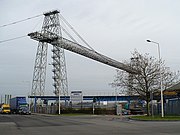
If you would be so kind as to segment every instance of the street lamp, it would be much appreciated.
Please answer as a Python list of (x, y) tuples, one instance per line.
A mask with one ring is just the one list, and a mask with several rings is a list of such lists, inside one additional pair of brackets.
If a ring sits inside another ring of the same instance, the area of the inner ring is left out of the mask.
[(163, 92), (162, 83), (162, 79), (161, 66), (160, 57), (161, 59), (160, 54), (160, 46), (158, 42), (156, 42), (149, 40), (145, 40), (148, 42), (154, 43), (154, 44), (158, 45), (158, 53), (159, 61), (159, 65), (160, 71), (159, 69), (160, 74), (159, 72), (160, 76), (160, 82), (161, 96), (161, 117), (164, 117), (164, 111), (163, 98)]
[(59, 100), (59, 116), (61, 114), (60, 103), (60, 87), (59, 89), (59, 94), (58, 92)]

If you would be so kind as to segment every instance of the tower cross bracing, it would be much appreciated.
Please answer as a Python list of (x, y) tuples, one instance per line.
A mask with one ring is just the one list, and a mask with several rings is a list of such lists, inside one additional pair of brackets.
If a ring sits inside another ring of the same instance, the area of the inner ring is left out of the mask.
[[(45, 85), (46, 75), (47, 57), (48, 43), (44, 41), (39, 41), (37, 50), (34, 68), (33, 79), (32, 84), (32, 88), (31, 95), (38, 95), (43, 96), (45, 92)], [(53, 45), (52, 53), (53, 53), (52, 57), (53, 63), (52, 61), (53, 68), (53, 72), (54, 76), (52, 77), (54, 81), (54, 83), (53, 85), (55, 90), (54, 91), (54, 92), (57, 96), (59, 93), (64, 95), (68, 95), (68, 89), (67, 78), (66, 67), (65, 58), (64, 49), (58, 46)], [(42, 27), (41, 33), (45, 35), (49, 33), (52, 33), (60, 37), (62, 37), (61, 29), (60, 25), (59, 16), (59, 11), (55, 10), (50, 12), (44, 13), (44, 19)]]

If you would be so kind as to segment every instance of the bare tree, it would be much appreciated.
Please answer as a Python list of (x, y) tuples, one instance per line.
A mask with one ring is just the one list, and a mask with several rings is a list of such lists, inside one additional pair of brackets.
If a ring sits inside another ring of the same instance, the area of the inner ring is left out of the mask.
[(135, 50), (132, 54), (132, 59), (131, 57), (130, 62), (126, 61), (126, 65), (127, 64), (133, 68), (140, 71), (142, 73), (135, 75), (137, 74), (130, 74), (124, 71), (117, 70), (117, 74), (115, 76), (114, 83), (113, 81), (112, 86), (116, 86), (121, 88), (122, 89), (123, 89), (124, 94), (129, 95), (139, 95), (146, 101), (147, 105), (146, 110), (148, 115), (150, 114), (149, 110), (150, 94), (151, 93), (155, 93), (160, 91), (160, 73), (162, 74), (163, 82), (164, 89), (171, 86), (177, 82), (179, 74), (175, 72), (171, 72), (169, 68), (165, 67), (164, 61), (160, 60), (160, 62), (155, 58), (151, 56), (148, 55), (150, 54), (145, 54), (143, 55), (139, 53), (139, 52)]

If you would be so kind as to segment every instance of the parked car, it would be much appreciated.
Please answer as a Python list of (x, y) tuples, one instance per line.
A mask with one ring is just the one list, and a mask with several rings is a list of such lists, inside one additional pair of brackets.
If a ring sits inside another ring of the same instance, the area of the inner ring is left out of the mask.
[(132, 108), (134, 109), (130, 109), (130, 113), (133, 115), (135, 115), (140, 114), (140, 115), (144, 114), (143, 110), (140, 108)]
[(31, 111), (26, 107), (21, 107), (23, 108), (19, 109), (19, 114), (25, 114), (30, 115), (31, 113)]

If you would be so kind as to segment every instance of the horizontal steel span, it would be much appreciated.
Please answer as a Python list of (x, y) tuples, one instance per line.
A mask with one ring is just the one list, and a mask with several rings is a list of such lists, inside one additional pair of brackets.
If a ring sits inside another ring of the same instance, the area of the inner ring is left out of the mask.
[[(83, 100), (91, 100), (95, 99), (97, 101), (127, 101), (136, 100), (140, 99), (140, 96), (83, 96)], [(39, 98), (43, 100), (58, 100), (59, 98), (59, 96), (29, 96), (29, 98), (34, 98), (38, 99)], [(60, 96), (60, 99), (63, 101), (70, 101), (70, 96)]]
[[(93, 100), (94, 97), (96, 100), (97, 101), (116, 101), (117, 98), (117, 101), (126, 101), (137, 100), (141, 100), (142, 97), (138, 96), (139, 95), (135, 96), (98, 96), (94, 95), (96, 96), (83, 96), (83, 100)], [(59, 98), (59, 96), (29, 96), (28, 98), (40, 99), (45, 100), (58, 100)], [(164, 95), (165, 99), (167, 99), (180, 98), (177, 95)], [(70, 96), (60, 96), (60, 99), (63, 101), (70, 101)], [(156, 100), (160, 100), (160, 95), (153, 95), (155, 101)]]
[(51, 32), (47, 31), (42, 31), (44, 32), (36, 32), (30, 33), (27, 35), (31, 37), (29, 38), (36, 40), (36, 41), (45, 42), (49, 43), (55, 46), (60, 46), (60, 47), (70, 51), (84, 56), (94, 60), (105, 64), (111, 66), (128, 72), (134, 74), (138, 74), (138, 71), (137, 71), (133, 69), (129, 66), (126, 65), (122, 63), (112, 59), (95, 51), (81, 45), (77, 43), (71, 41), (65, 38), (57, 36), (57, 35)]

